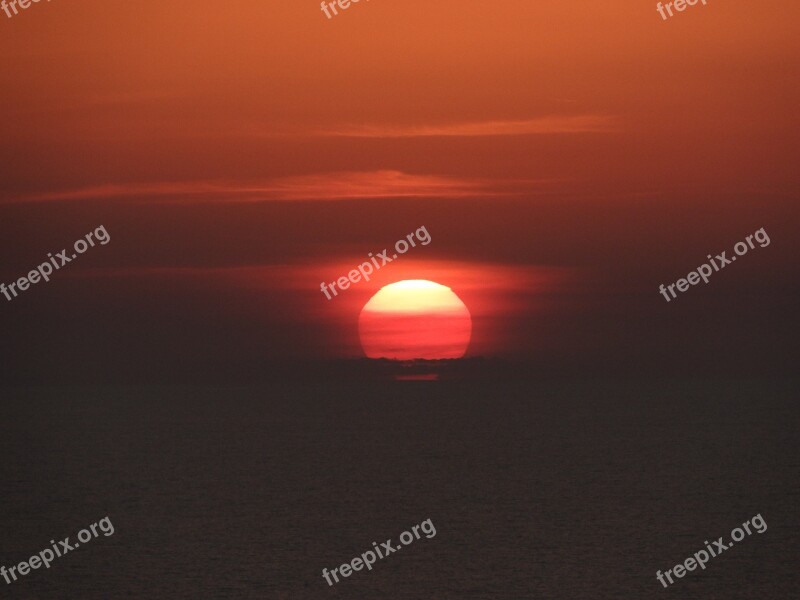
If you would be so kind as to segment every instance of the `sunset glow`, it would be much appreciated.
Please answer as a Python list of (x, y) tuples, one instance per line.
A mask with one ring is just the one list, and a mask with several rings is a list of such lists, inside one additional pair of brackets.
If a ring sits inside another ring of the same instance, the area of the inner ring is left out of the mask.
[(0, 165), (0, 448), (4, 514), (0, 586), (13, 598), (212, 598), (223, 600), (370, 598), (404, 599), (658, 597), (747, 599), (789, 598), (797, 586), (794, 512), (800, 487), (797, 304), (800, 287), (800, 35), (800, 2), (702, 0), (466, 2), (462, 0), (137, 0), (0, 0)]

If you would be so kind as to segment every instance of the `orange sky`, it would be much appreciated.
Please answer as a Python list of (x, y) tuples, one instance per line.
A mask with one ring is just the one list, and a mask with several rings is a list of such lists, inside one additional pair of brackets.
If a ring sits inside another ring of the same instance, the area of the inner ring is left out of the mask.
[[(3, 158), (11, 187), (22, 190), (82, 187), (98, 184), (245, 178), (259, 180), (332, 171), (399, 170), (410, 174), (563, 180), (572, 189), (623, 189), (630, 192), (658, 192), (673, 188), (758, 189), (790, 190), (797, 147), (798, 63), (800, 44), (795, 28), (800, 12), (797, 3), (728, 1), (694, 7), (664, 23), (650, 1), (500, 2), (492, 3), (414, 0), (361, 2), (329, 21), (314, 1), (155, 2), (118, 3), (84, 0), (33, 6), (11, 20), (2, 15)], [(366, 131), (371, 137), (348, 137)]]
[[(113, 237), (112, 244), (75, 265), (70, 278), (95, 277), (129, 299), (133, 281), (156, 294), (143, 320), (167, 319), (169, 305), (189, 307), (191, 327), (220, 316), (244, 320), (258, 301), (227, 286), (211, 307), (188, 297), (193, 285), (175, 275), (169, 291), (143, 275), (165, 269), (206, 272), (206, 286), (220, 269), (277, 269), (285, 275), (247, 283), (265, 296), (261, 337), (281, 340), (277, 347), (257, 346), (264, 354), (353, 355), (354, 317), (345, 300), (321, 317), (319, 280), (338, 276), (416, 227), (427, 226), (435, 241), (385, 278), (423, 277), (414, 271), (451, 270), (453, 290), (460, 280), (496, 325), (475, 330), (476, 353), (502, 351), (530, 356), (576, 352), (607, 356), (606, 343), (633, 344), (644, 322), (673, 330), (647, 295), (661, 283), (674, 281), (711, 251), (720, 251), (762, 226), (776, 242), (727, 281), (738, 289), (784, 290), (798, 263), (790, 241), (796, 238), (800, 85), (799, 6), (790, 1), (709, 0), (663, 22), (651, 0), (470, 2), (406, 0), (363, 0), (329, 21), (314, 0), (151, 1), (56, 0), (34, 5), (10, 20), (0, 13), (1, 91), (0, 150), (4, 176), (0, 192), (0, 248), (7, 257), (0, 274), (8, 282), (102, 221)], [(67, 293), (66, 283), (53, 282), (28, 304), (43, 310)], [(706, 302), (731, 291), (719, 283), (697, 302), (685, 327), (701, 322)], [(504, 273), (502, 288), (479, 287), (476, 274)], [(553, 284), (545, 294), (530, 291), (543, 272)], [(17, 305), (2, 314), (24, 328)], [(361, 303), (376, 288), (366, 287), (352, 293)], [(514, 343), (494, 332), (514, 332)], [(106, 300), (95, 300), (115, 319)]]

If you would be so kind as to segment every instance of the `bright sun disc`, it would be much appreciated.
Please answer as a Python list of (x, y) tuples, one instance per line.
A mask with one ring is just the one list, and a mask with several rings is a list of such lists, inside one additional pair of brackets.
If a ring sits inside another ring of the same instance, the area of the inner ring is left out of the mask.
[(359, 317), (359, 334), (365, 354), (370, 358), (386, 358), (403, 360), (420, 359), (447, 359), (464, 357), (470, 341), (472, 325), (470, 313), (459, 297), (448, 287), (426, 280), (405, 280), (385, 286), (374, 295), (363, 308)]

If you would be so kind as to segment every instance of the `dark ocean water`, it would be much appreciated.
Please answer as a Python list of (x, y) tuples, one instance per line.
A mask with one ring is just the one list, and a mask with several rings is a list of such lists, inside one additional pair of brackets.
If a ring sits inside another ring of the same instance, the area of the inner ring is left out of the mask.
[[(114, 535), (96, 539), (9, 585), (0, 578), (0, 597), (34, 599), (59, 598), (414, 599), (783, 599), (798, 598), (799, 462), (797, 382), (784, 381), (495, 383), (421, 382), (286, 385), (240, 388), (115, 388), (15, 389), (2, 391), (0, 426), (2, 506), (0, 565), (11, 566), (88, 525), (108, 516), (116, 529)], [(667, 570), (758, 513), (768, 525), (766, 533), (752, 535), (665, 590), (654, 577), (657, 570)], [(330, 588), (321, 574), (430, 518), (437, 536), (419, 540)]]

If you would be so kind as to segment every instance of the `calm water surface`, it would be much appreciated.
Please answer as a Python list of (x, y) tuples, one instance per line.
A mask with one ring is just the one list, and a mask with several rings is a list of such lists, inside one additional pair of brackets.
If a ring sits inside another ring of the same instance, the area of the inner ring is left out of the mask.
[[(798, 430), (800, 415), (796, 382), (618, 382), (494, 384), (399, 380), (383, 384), (280, 385), (244, 388), (112, 388), (16, 389), (3, 391), (0, 439), (2, 490), (0, 565), (11, 566), (108, 515), (116, 530), (112, 537), (100, 537), (9, 586), (0, 578), (0, 596), (9, 598), (274, 599), (616, 599), (785, 599), (798, 597)], [(670, 568), (759, 512), (768, 526), (664, 591), (654, 574)], [(330, 588), (321, 576), (323, 567), (331, 569), (429, 518), (438, 535), (421, 539)]]

